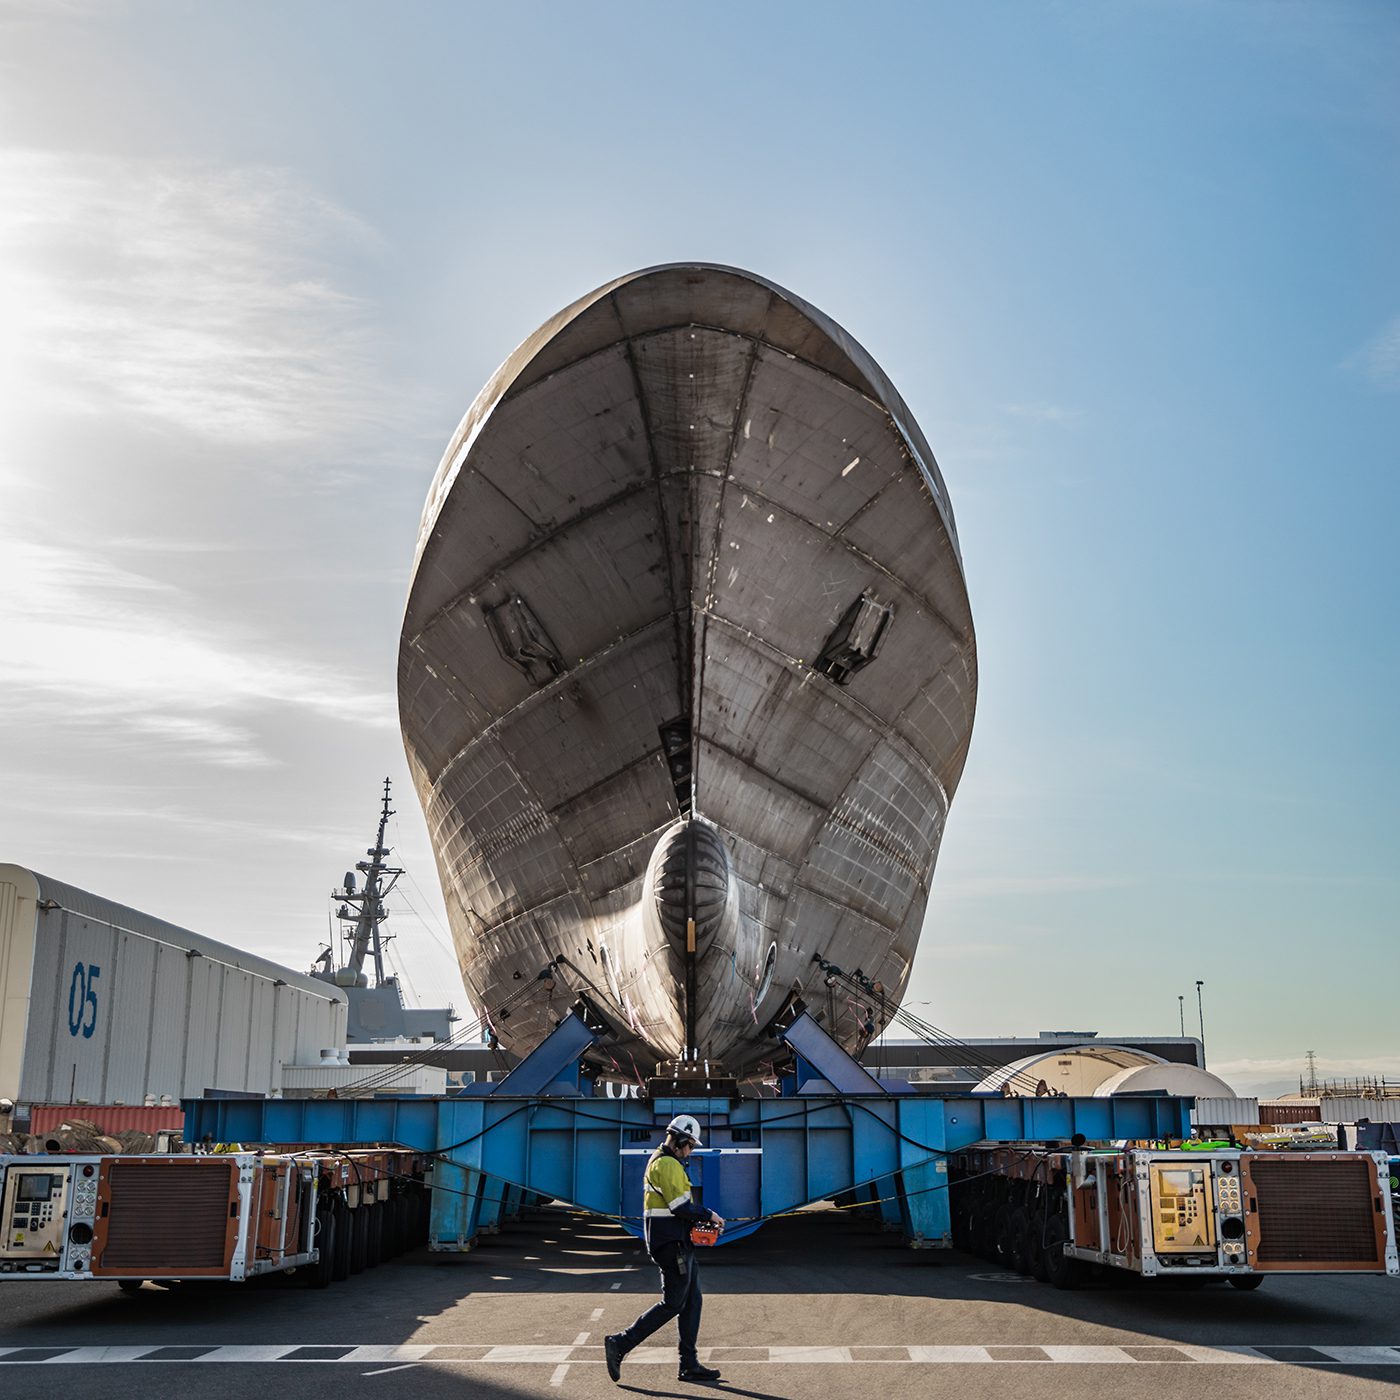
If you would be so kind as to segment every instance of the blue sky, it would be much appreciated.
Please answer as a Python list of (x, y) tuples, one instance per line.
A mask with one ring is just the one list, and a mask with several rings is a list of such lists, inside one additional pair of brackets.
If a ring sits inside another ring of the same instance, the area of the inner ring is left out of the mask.
[[(956, 1034), (1174, 1031), (1178, 996), (1204, 978), (1210, 1060), (1241, 1088), (1286, 1087), (1313, 1047), (1325, 1073), (1400, 1072), (1393, 993), (1400, 926), (1400, 641), (1395, 534), (1400, 493), (1400, 11), (1390, 4), (636, 5), (0, 3), (0, 502), (0, 646), (0, 855), (301, 965), (325, 930), (323, 895), (367, 839), (379, 779), (405, 775), (392, 698), (397, 633), (422, 501), (442, 447), (479, 386), (520, 339), (573, 297), (631, 268), (688, 258), (734, 263), (775, 279), (834, 316), (868, 347), (903, 391), (940, 459), (958, 518), (978, 636), (983, 687), (971, 759), (949, 823), (910, 999)], [(455, 989), (425, 833), (405, 780), (398, 835), (426, 924), (402, 910), (403, 958), (424, 999)]]

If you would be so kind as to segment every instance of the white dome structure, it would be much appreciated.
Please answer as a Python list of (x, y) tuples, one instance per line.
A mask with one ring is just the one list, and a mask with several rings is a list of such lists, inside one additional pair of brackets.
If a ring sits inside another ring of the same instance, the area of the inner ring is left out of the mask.
[(975, 1087), (975, 1093), (1000, 1093), (1005, 1089), (1019, 1096), (1032, 1096), (1042, 1081), (1051, 1094), (1078, 1097), (1094, 1096), (1106, 1081), (1143, 1069), (1175, 1068), (1160, 1057), (1147, 1052), (1113, 1044), (1086, 1043), (1078, 1046), (1053, 1048), (1037, 1052), (994, 1070)]
[(1201, 1068), (1186, 1064), (1164, 1062), (1124, 1068), (1103, 1081), (1092, 1092), (1097, 1097), (1161, 1093), (1184, 1098), (1230, 1099), (1236, 1097), (1233, 1088), (1217, 1076)]

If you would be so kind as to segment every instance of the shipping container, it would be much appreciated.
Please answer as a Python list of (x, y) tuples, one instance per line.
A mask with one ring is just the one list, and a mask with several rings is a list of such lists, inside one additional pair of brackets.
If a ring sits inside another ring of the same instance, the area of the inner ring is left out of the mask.
[(280, 1090), (283, 1065), (317, 1062), (321, 1049), (345, 1044), (346, 994), (342, 989), (21, 867), (0, 864), (0, 1096), (21, 1104), (141, 1103), (148, 1095), (176, 1102), (215, 1090), (265, 1095)]
[(1293, 1124), (1321, 1122), (1319, 1100), (1293, 1099), (1289, 1100), (1260, 1101), (1260, 1123), (1264, 1125), (1280, 1126)]
[(1329, 1097), (1321, 1099), (1320, 1112), (1324, 1123), (1355, 1123), (1363, 1121), (1375, 1123), (1400, 1123), (1400, 1097), (1376, 1098), (1344, 1097)]
[(159, 1106), (94, 1104), (76, 1105), (43, 1104), (33, 1106), (30, 1111), (30, 1133), (40, 1136), (75, 1120), (93, 1123), (101, 1133), (112, 1135), (133, 1130), (154, 1135), (161, 1132), (181, 1132), (184, 1125), (184, 1111), (179, 1105)]

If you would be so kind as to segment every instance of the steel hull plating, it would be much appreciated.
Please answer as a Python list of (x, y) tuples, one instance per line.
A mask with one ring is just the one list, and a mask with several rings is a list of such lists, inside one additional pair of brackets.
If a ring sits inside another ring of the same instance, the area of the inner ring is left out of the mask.
[[(944, 821), (966, 756), (976, 695), (975, 643), (951, 510), (934, 458), (899, 396), (867, 353), (823, 314), (766, 281), (732, 269), (678, 264), (623, 277), (565, 310), (524, 343), (483, 390), (452, 441), (429, 494), (403, 630), (399, 678), (401, 720), (412, 773), (428, 821), (467, 989), (504, 1043), (518, 1050), (538, 1042), (580, 990), (607, 1006), (636, 1039), (616, 1067), (629, 1076), (687, 1048), (749, 1074), (772, 1052), (762, 1030), (796, 989), (846, 1049), (858, 1050), (898, 1002), (913, 961)], [(824, 985), (815, 953), (880, 983), (884, 994), (859, 1001)]]

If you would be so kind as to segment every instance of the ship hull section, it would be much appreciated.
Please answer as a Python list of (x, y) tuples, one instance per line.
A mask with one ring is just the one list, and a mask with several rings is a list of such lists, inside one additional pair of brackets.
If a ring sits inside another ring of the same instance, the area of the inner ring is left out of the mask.
[[(427, 817), (467, 988), (503, 1043), (523, 1049), (539, 1040), (581, 989), (606, 1004), (633, 1038), (615, 1067), (630, 1077), (687, 1048), (751, 1074), (773, 1050), (762, 1030), (796, 990), (846, 1046), (857, 1050), (896, 1006), (913, 962), (944, 822), (966, 756), (976, 692), (975, 644), (952, 517), (936, 463), (902, 401), (867, 354), (825, 316), (770, 284), (735, 270), (683, 265), (636, 274), (583, 299), (528, 340), (483, 391), (448, 450), (428, 501), (399, 657), (401, 719), (414, 780)], [(715, 832), (726, 850), (724, 914), (692, 952), (657, 916), (654, 858), (665, 834), (687, 820)], [(883, 991), (861, 999), (827, 986), (813, 955), (862, 972)]]

